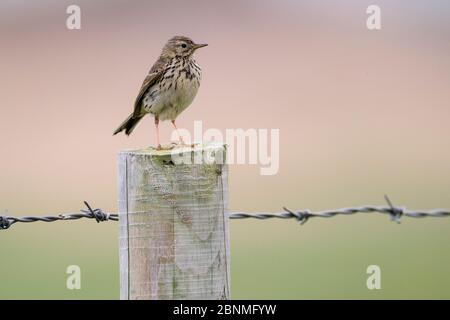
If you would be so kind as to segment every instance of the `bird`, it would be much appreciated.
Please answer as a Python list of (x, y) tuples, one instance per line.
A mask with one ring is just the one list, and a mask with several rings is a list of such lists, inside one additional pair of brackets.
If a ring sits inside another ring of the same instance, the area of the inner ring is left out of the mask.
[(122, 124), (115, 130), (114, 135), (120, 132), (125, 131), (126, 136), (130, 135), (136, 126), (143, 117), (148, 114), (153, 115), (156, 129), (157, 149), (162, 149), (161, 146), (159, 132), (159, 121), (170, 120), (178, 135), (180, 144), (184, 143), (176, 125), (175, 121), (179, 114), (185, 110), (192, 102), (196, 95), (200, 85), (202, 74), (201, 69), (194, 58), (194, 52), (198, 49), (207, 46), (207, 44), (197, 44), (189, 38), (185, 36), (174, 36), (165, 44), (158, 59), (151, 68), (142, 85), (134, 104), (134, 110)]

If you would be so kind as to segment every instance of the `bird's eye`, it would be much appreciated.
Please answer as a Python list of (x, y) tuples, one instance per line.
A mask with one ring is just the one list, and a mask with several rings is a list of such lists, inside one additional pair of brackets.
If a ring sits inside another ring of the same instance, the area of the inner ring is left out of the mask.
[(184, 42), (181, 46), (182, 48), (186, 48), (187, 46)]

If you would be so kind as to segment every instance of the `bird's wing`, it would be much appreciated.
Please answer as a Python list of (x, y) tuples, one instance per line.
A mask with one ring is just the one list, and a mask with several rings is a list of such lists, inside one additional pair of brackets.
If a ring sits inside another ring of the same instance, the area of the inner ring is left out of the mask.
[(138, 117), (141, 115), (142, 100), (145, 94), (151, 86), (155, 84), (161, 77), (164, 74), (165, 64), (160, 58), (153, 66), (148, 74), (145, 79), (142, 85), (139, 93), (135, 101), (134, 107), (133, 118)]

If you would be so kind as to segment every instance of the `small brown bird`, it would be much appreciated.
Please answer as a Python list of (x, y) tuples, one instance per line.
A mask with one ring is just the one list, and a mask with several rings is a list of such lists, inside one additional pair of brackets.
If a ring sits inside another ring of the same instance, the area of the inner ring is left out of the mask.
[[(124, 130), (127, 136), (131, 133), (137, 124), (145, 115), (149, 113), (153, 115), (155, 120), (157, 144), (157, 148), (161, 149), (159, 134), (159, 121), (170, 120), (177, 131), (178, 132), (175, 122), (177, 116), (191, 104), (199, 88), (201, 79), (201, 69), (194, 59), (193, 54), (199, 48), (207, 46), (207, 44), (195, 44), (192, 40), (187, 37), (181, 36), (175, 36), (169, 40), (163, 48), (159, 59), (155, 62), (143, 83), (134, 105), (134, 111), (119, 127), (114, 133), (114, 135)], [(180, 135), (180, 143), (183, 143)]]

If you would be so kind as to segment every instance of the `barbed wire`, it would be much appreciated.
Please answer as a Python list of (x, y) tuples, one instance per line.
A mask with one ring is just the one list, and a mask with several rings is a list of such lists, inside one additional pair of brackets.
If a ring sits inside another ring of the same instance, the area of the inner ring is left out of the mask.
[[(283, 212), (275, 213), (257, 213), (233, 212), (228, 214), (228, 219), (256, 219), (260, 220), (273, 219), (294, 219), (301, 224), (305, 223), (311, 218), (330, 218), (339, 215), (351, 215), (359, 213), (377, 213), (389, 215), (391, 220), (400, 223), (400, 219), (404, 216), (414, 218), (439, 217), (450, 217), (450, 211), (445, 209), (435, 209), (426, 211), (410, 210), (403, 207), (394, 206), (388, 196), (384, 196), (388, 206), (373, 206), (369, 205), (363, 206), (313, 212), (309, 210), (303, 210), (293, 211), (283, 206)], [(85, 218), (94, 219), (98, 222), (107, 221), (118, 221), (118, 214), (114, 213), (107, 213), (100, 209), (94, 209), (84, 200), (87, 209), (83, 209), (78, 213), (68, 213), (55, 216), (26, 216), (22, 217), (4, 216), (0, 216), (0, 230), (4, 230), (9, 228), (14, 224), (20, 222), (24, 223), (39, 222), (49, 222), (75, 220)]]
[(53, 222), (61, 220), (65, 221), (72, 220), (77, 220), (83, 218), (94, 219), (98, 222), (111, 220), (114, 221), (118, 221), (118, 214), (105, 213), (102, 209), (92, 209), (90, 205), (84, 200), (84, 204), (86, 205), (87, 209), (83, 209), (78, 213), (70, 213), (62, 214), (55, 216), (28, 216), (20, 217), (4, 216), (0, 216), (0, 230), (8, 229), (12, 225), (18, 222), (28, 223), (40, 221), (43, 222)]

